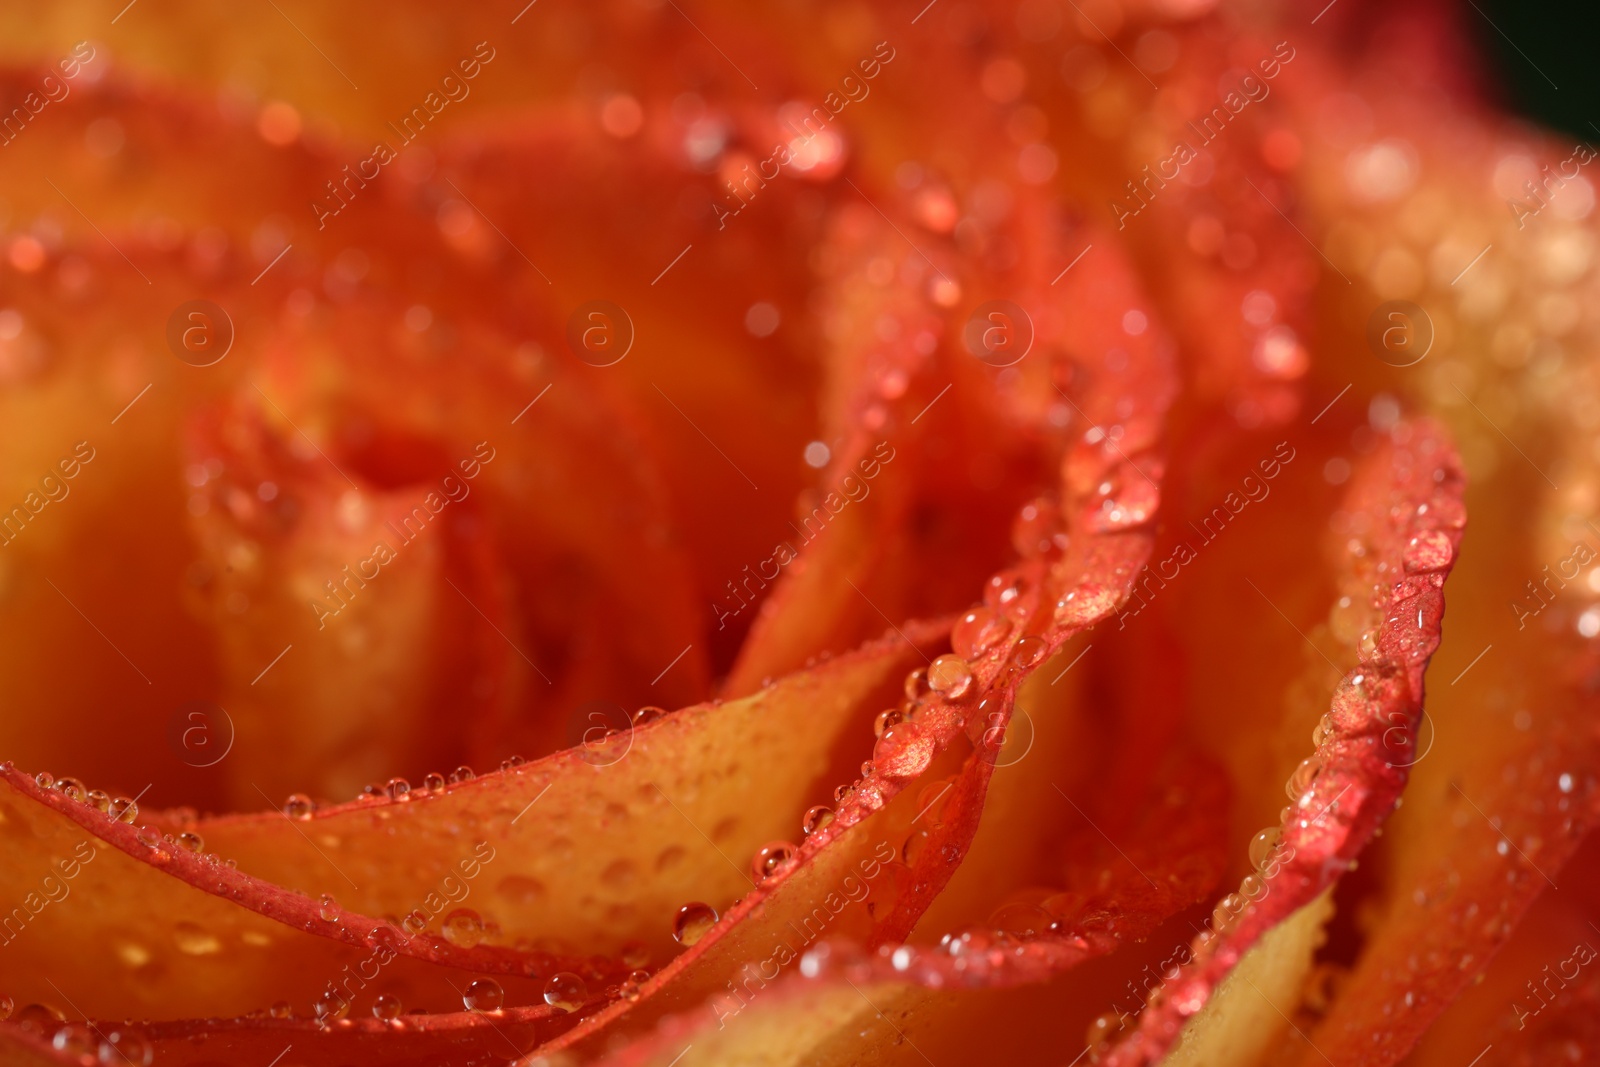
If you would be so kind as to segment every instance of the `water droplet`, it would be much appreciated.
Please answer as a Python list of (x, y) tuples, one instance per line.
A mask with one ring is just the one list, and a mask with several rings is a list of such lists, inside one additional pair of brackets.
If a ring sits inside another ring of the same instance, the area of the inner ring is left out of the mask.
[(1450, 538), (1440, 531), (1426, 531), (1412, 538), (1403, 555), (1403, 563), (1406, 573), (1418, 573), (1442, 570), (1450, 565), (1454, 556), (1454, 551)]
[(198, 853), (204, 851), (204, 842), (201, 836), (191, 831), (185, 831), (177, 834), (176, 843), (183, 849), (191, 853)]
[(500, 770), (505, 771), (509, 771), (524, 764), (524, 759), (518, 755), (513, 754), (502, 761), (500, 765)]
[(1313, 731), (1311, 739), (1314, 747), (1320, 748), (1333, 732), (1335, 728), (1331, 715), (1324, 714)]
[(377, 996), (370, 1010), (373, 1017), (382, 1020), (393, 1020), (403, 1013), (403, 1003), (399, 998), (391, 994), (384, 993)]
[(886, 709), (878, 714), (874, 722), (874, 732), (876, 737), (882, 737), (886, 730), (905, 720), (906, 716), (904, 711), (898, 707)]
[(1050, 916), (1040, 907), (1022, 902), (1018, 902), (1005, 905), (996, 910), (990, 918), (990, 923), (995, 929), (1019, 938), (1034, 938), (1044, 933), (1052, 920)]
[(843, 784), (835, 788), (834, 797), (836, 802), (843, 803), (853, 790), (853, 786), (849, 784)]
[(643, 970), (634, 970), (623, 980), (619, 991), (622, 997), (630, 1002), (637, 1001), (642, 995), (642, 987), (650, 977), (649, 973)]
[(321, 994), (313, 1003), (313, 1010), (318, 1024), (324, 1026), (331, 1021), (344, 1018), (349, 1013), (350, 1005), (338, 992), (330, 990)]
[(1242, 910), (1245, 905), (1245, 899), (1236, 893), (1229, 893), (1216, 906), (1213, 912), (1213, 927), (1218, 930), (1224, 929)]
[(0, 995), (0, 1022), (4, 1022), (10, 1019), (15, 1009), (15, 1003), (14, 999), (6, 995)]
[(340, 921), (341, 913), (335, 898), (328, 894), (323, 894), (319, 901), (319, 916), (324, 922), (335, 923)]
[(99, 1062), (106, 1067), (121, 1065), (125, 1067), (150, 1067), (154, 1054), (152, 1044), (144, 1034), (125, 1025), (119, 1025), (104, 1032), (104, 1037), (99, 1044), (98, 1053)]
[(1012, 653), (1014, 662), (1019, 666), (1025, 669), (1034, 667), (1044, 658), (1048, 650), (1048, 642), (1038, 636), (1025, 636), (1018, 641)]
[(85, 799), (86, 791), (81, 781), (71, 777), (64, 777), (57, 780), (54, 788), (74, 801), (81, 802)]
[(28, 1030), (46, 1038), (53, 1034), (66, 1020), (65, 1015), (53, 1007), (37, 1003), (30, 1003), (22, 1008), (16, 1018), (17, 1025), (23, 1029)]
[(389, 780), (386, 784), (386, 792), (391, 801), (410, 800), (411, 786), (407, 779), (397, 777)]
[(653, 705), (639, 708), (633, 715), (631, 721), (635, 727), (643, 726), (655, 721), (667, 714), (665, 709)]
[(792, 844), (782, 841), (775, 841), (767, 844), (757, 851), (752, 861), (752, 869), (757, 883), (777, 873), (794, 857), (796, 849)]
[(290, 796), (284, 804), (283, 811), (289, 818), (296, 820), (309, 820), (316, 811), (316, 804), (306, 795), (297, 793)]
[(1286, 792), (1290, 800), (1299, 801), (1310, 789), (1321, 766), (1320, 758), (1314, 755), (1301, 761), (1286, 784)]
[(1024, 504), (1013, 521), (1012, 538), (1014, 548), (1024, 559), (1056, 555), (1063, 551), (1070, 541), (1063, 529), (1058, 503), (1052, 497), (1044, 496)]
[(41, 771), (36, 774), (34, 778), (35, 784), (42, 789), (48, 789), (53, 788), (55, 781), (54, 777), (49, 771)]
[(1270, 826), (1257, 833), (1252, 840), (1249, 847), (1249, 854), (1252, 865), (1258, 869), (1264, 866), (1278, 846), (1281, 840), (1281, 832), (1278, 826)]
[(719, 918), (718, 913), (709, 905), (699, 902), (691, 902), (681, 906), (674, 918), (673, 927), (673, 938), (686, 947), (694, 945), (715, 925)]
[(1118, 464), (1117, 468), (1105, 486), (1106, 496), (1091, 514), (1090, 520), (1096, 529), (1107, 531), (1121, 529), (1148, 522), (1153, 518), (1160, 505), (1160, 492), (1148, 474), (1130, 461)]
[(958, 620), (952, 630), (951, 643), (955, 654), (967, 660), (973, 659), (987, 651), (1005, 635), (1008, 625), (987, 608), (980, 607), (971, 609)]
[(470, 767), (463, 765), (455, 769), (449, 776), (448, 780), (452, 785), (471, 780), (476, 776)]
[(581, 1007), (588, 995), (586, 983), (580, 976), (571, 972), (559, 972), (551, 977), (546, 984), (543, 995), (546, 1003), (563, 1012), (572, 1012)]
[(639, 969), (648, 965), (652, 957), (648, 946), (641, 941), (629, 941), (622, 946), (621, 955), (622, 961), (631, 968)]
[(111, 801), (109, 813), (114, 820), (124, 823), (132, 823), (138, 814), (138, 806), (132, 799), (124, 797), (117, 797)]
[(269, 1016), (273, 1018), (286, 1019), (292, 1017), (292, 1006), (286, 1001), (280, 1000), (272, 1004), (268, 1011)]
[(948, 654), (936, 658), (926, 671), (930, 688), (953, 700), (959, 700), (971, 691), (973, 683), (973, 676), (967, 661), (958, 656)]
[(902, 855), (906, 864), (913, 867), (927, 849), (932, 839), (932, 834), (927, 829), (919, 829), (910, 834), (907, 838), (902, 848)]
[(445, 789), (446, 781), (443, 775), (437, 772), (430, 772), (424, 777), (423, 784), (423, 788), (429, 791), (436, 792)]
[(827, 806), (818, 805), (810, 808), (804, 813), (802, 820), (802, 832), (808, 836), (822, 829), (831, 823), (834, 818), (834, 812)]
[(393, 916), (389, 916), (377, 924), (365, 935), (366, 942), (375, 948), (388, 950), (392, 952), (396, 952), (407, 938), (398, 929), (398, 921)]
[(903, 722), (892, 727), (879, 739), (874, 750), (874, 761), (877, 771), (886, 777), (905, 778), (914, 777), (926, 769), (934, 755), (934, 739), (917, 722)]
[(992, 576), (986, 583), (983, 596), (986, 606), (1003, 617), (1015, 622), (1021, 621), (1027, 613), (1023, 605), (1023, 599), (1027, 589), (1026, 579), (1017, 571), (1007, 570)]
[(86, 795), (86, 803), (90, 806), (103, 813), (109, 812), (110, 807), (110, 798), (105, 792), (98, 790), (90, 790)]
[(484, 925), (480, 916), (475, 910), (467, 908), (454, 909), (447, 914), (442, 923), (442, 930), (445, 940), (454, 945), (464, 948), (472, 948), (482, 941), (484, 934)]
[(467, 1010), (486, 1013), (500, 1010), (504, 1002), (504, 990), (494, 979), (482, 978), (474, 981), (468, 985), (463, 995), (463, 1005)]
[(147, 826), (136, 829), (136, 839), (138, 843), (148, 848), (157, 848), (161, 843), (161, 836), (154, 830)]
[(79, 1022), (69, 1022), (57, 1028), (51, 1039), (52, 1048), (68, 1056), (84, 1060), (92, 1060), (97, 1055), (99, 1040), (87, 1023)]
[(923, 669), (919, 668), (908, 673), (905, 679), (903, 689), (907, 700), (913, 703), (921, 702), (930, 692), (927, 679), (927, 672)]
[(917, 802), (918, 820), (932, 827), (942, 826), (945, 807), (950, 799), (954, 778), (947, 778), (927, 783), (918, 793)]

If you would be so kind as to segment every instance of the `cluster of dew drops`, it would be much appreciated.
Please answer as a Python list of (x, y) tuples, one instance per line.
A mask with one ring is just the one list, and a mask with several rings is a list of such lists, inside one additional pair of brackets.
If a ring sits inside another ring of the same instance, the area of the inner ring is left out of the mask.
[[(904, 682), (905, 700), (876, 716), (874, 757), (862, 764), (862, 777), (834, 791), (840, 805), (853, 796), (870, 811), (885, 802), (877, 778), (911, 779), (925, 771), (936, 753), (936, 734), (921, 721), (933, 705), (956, 709), (958, 722), (984, 723), (991, 696), (979, 702), (973, 714), (962, 709), (979, 690), (972, 664), (1031, 618), (1025, 579), (1018, 569), (993, 575), (986, 585), (983, 604), (966, 612), (951, 629), (952, 651), (909, 673)], [(1055, 498), (1046, 495), (1020, 508), (1012, 538), (1024, 558), (1059, 556), (1067, 544)], [(40, 772), (35, 783), (94, 808), (116, 822), (135, 823), (139, 810), (135, 800), (85, 788), (80, 780)], [(417, 791), (405, 777), (365, 786), (356, 801), (406, 803), (417, 793), (439, 793), (476, 777), (472, 768), (463, 765), (449, 774), (428, 773)], [(58, 1046), (122, 1058), (122, 1042), (136, 1052), (149, 1043), (132, 1029), (115, 1030), (94, 1048), (75, 1023), (53, 1027)], [(719, 912), (708, 903), (692, 901), (678, 908), (672, 919), (672, 937), (685, 948), (696, 944), (719, 922)], [(206, 853), (202, 837), (191, 830), (164, 834), (144, 825), (135, 832), (139, 843), (158, 852), (180, 850), (233, 869), (237, 862)], [(577, 974), (562, 971), (547, 980), (544, 1001), (561, 1012), (575, 1011), (591, 998), (586, 981)], [(799, 848), (788, 841), (774, 841), (757, 850), (750, 867), (757, 885), (793, 865)], [(468, 948), (482, 940), (484, 925), (477, 913), (465, 908), (450, 912), (441, 925), (449, 943)], [(464, 1009), (494, 1013), (504, 1007), (504, 990), (494, 979), (480, 977), (462, 991)], [(647, 953), (629, 950), (623, 961), (634, 969), (608, 993), (636, 1001), (649, 977)], [(1016, 642), (1010, 656), (1013, 670), (1026, 671), (1041, 662), (1049, 649), (1044, 638), (1027, 635)], [(329, 991), (313, 1003), (314, 1018), (328, 1025), (349, 1016), (350, 1002)], [(311, 797), (296, 792), (283, 805), (282, 814), (295, 821), (311, 820), (320, 806)], [(807, 838), (834, 822), (835, 809), (820, 804), (805, 811), (800, 826)], [(914, 865), (932, 838), (928, 828), (912, 831), (899, 850), (906, 866)], [(370, 1011), (379, 1020), (397, 1021), (405, 1011), (400, 1000), (387, 992), (376, 997)], [(951, 781), (932, 782), (922, 791), (923, 809), (930, 812)], [(629, 728), (643, 726), (667, 714), (662, 708), (646, 707), (633, 714)], [(332, 895), (322, 895), (318, 915), (327, 922), (338, 922), (341, 912)], [(39, 1020), (59, 1014), (42, 1005), (29, 1005), (18, 1019)], [(292, 1006), (280, 1001), (263, 1014), (276, 1018), (292, 1018)], [(515, 755), (502, 762), (501, 771), (512, 771), (525, 762)], [(10, 1000), (0, 1000), (5, 1016), (11, 1014)], [(961, 946), (946, 937), (951, 953)], [(928, 822), (937, 827), (937, 813)]]
[(88, 1067), (97, 1064), (107, 1067), (149, 1067), (154, 1058), (154, 1047), (149, 1038), (132, 1022), (104, 1023), (97, 1026), (81, 1021), (69, 1021), (63, 1013), (53, 1007), (36, 1003), (25, 1005), (19, 1012), (12, 997), (0, 995), (0, 1023), (7, 1022), (40, 1037), (60, 1053)]

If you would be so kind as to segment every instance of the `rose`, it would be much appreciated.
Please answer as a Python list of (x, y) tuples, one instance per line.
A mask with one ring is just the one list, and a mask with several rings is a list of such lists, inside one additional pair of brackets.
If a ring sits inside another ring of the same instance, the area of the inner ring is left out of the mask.
[[(96, 851), (66, 896), (6, 934), (10, 1058), (254, 1062), (738, 1061), (752, 1045), (828, 1062), (930, 1054), (937, 1062), (1151, 1060), (1176, 1040), (1247, 1063), (1281, 1052), (1383, 1063), (1465, 1042), (1531, 1049), (1561, 1033), (1564, 985), (1535, 1016), (1525, 980), (1573, 956), (1568, 863), (1594, 808), (1585, 708), (1588, 579), (1544, 585), (1522, 640), (1503, 606), (1582, 536), (1591, 454), (1577, 357), (1513, 375), (1530, 324), (1494, 311), (1538, 302), (1538, 326), (1574, 354), (1591, 344), (1575, 292), (1590, 226), (1555, 199), (1539, 242), (1515, 240), (1497, 187), (1499, 118), (1436, 116), (1433, 93), (1339, 69), (1325, 41), (1294, 39), (1303, 56), (1209, 148), (1119, 243), (1094, 208), (1107, 133), (1135, 160), (1180, 135), (1173, 102), (1212, 100), (1230, 55), (1268, 55), (1279, 34), (1131, 12), (1115, 34), (1178, 53), (1154, 102), (1099, 36), (1008, 9), (980, 39), (941, 6), (822, 37), (774, 12), (585, 12), (613, 67), (645, 80), (517, 117), (587, 58), (566, 45), (488, 80), (321, 232), (305, 205), (380, 123), (483, 35), (439, 40), (417, 61), (354, 70), (361, 94), (332, 77), (415, 19), (278, 11), (164, 23), (158, 53), (133, 42), (116, 80), (84, 87), (12, 145), (0, 318), (16, 500), (71, 441), (93, 437), (100, 473), (8, 547), (3, 586), (10, 714), (0, 724), (6, 899), (23, 900), (85, 834)], [(892, 44), (869, 101), (838, 116), (826, 158), (771, 179), (738, 227), (719, 230), (712, 203), (781, 133), (779, 97), (751, 111), (736, 66), (812, 100), (880, 40)], [(172, 63), (314, 40), (329, 64), (243, 114)], [(1425, 306), (1456, 364), (1391, 368), (1363, 351), (1364, 323), (1381, 296)], [(343, 574), (486, 438), (497, 457), (363, 587)], [(212, 367), (176, 361), (160, 341), (168, 311), (199, 298), (226, 309), (238, 340)], [(212, 767), (177, 762), (165, 741), (172, 709), (196, 698), (227, 708), (236, 744)], [(1012, 367), (989, 367), (960, 341), (973, 311), (991, 298), (1024, 309), (1033, 345)], [(599, 297), (627, 310), (638, 342), (606, 368), (565, 347), (570, 312)], [(1416, 752), (1424, 668), (1442, 635), (1442, 582), (1460, 552), (1450, 633), (1430, 695), (1438, 744)], [(743, 572), (821, 506), (831, 519), (772, 579)], [(641, 711), (570, 749), (570, 711), (598, 699)], [(1311, 119), (1361, 93), (1373, 140), (1354, 147)], [(665, 57), (706, 44), (724, 43), (696, 102)], [(826, 499), (883, 441), (896, 457), (847, 508)], [(505, 14), (504, 42), (539, 45), (537, 7)], [(1480, 260), (1442, 219), (1502, 228)], [(1266, 495), (1248, 489), (1280, 440), (1294, 449)], [(332, 584), (341, 619), (319, 632), (305, 607)], [(1499, 1003), (1446, 1008), (1480, 974)], [(727, 575), (756, 611), (716, 617)], [(1040, 37), (1073, 37), (1066, 85)], [(1505, 296), (1524, 262), (1539, 283), (1520, 304)], [(1463, 542), (1465, 473), (1479, 523)]]

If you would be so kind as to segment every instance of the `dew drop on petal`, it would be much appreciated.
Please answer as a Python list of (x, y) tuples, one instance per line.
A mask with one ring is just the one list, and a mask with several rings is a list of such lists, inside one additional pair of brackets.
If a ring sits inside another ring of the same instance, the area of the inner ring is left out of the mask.
[(124, 1067), (149, 1067), (155, 1055), (152, 1044), (144, 1034), (123, 1024), (103, 1031), (103, 1037), (99, 1044), (98, 1053), (99, 1063), (105, 1067), (120, 1065)]
[(313, 1002), (313, 1010), (318, 1023), (325, 1024), (329, 1021), (341, 1019), (348, 1015), (350, 1007), (349, 1002), (336, 992), (330, 990), (323, 993)]
[(1439, 571), (1449, 566), (1454, 556), (1454, 550), (1449, 537), (1440, 531), (1426, 531), (1412, 538), (1403, 554), (1403, 563), (1406, 573), (1417, 573)]
[(715, 925), (719, 917), (715, 909), (703, 902), (691, 902), (681, 906), (674, 918), (673, 933), (674, 939), (686, 947), (694, 945)]
[(802, 832), (808, 836), (829, 825), (834, 820), (834, 812), (827, 806), (818, 805), (810, 808), (805, 812), (802, 818)]
[(1264, 866), (1281, 841), (1281, 830), (1273, 825), (1262, 830), (1253, 837), (1249, 847), (1249, 854), (1252, 865), (1258, 869)]
[(289, 818), (302, 821), (310, 819), (316, 810), (316, 804), (306, 795), (297, 793), (290, 796), (284, 804), (283, 811)]
[(925, 853), (931, 842), (932, 836), (931, 831), (924, 829), (918, 829), (909, 835), (903, 845), (901, 850), (904, 861), (908, 866), (915, 866), (919, 858)]
[(66, 1020), (65, 1015), (55, 1008), (39, 1003), (31, 1003), (24, 1006), (16, 1016), (16, 1025), (25, 1030), (44, 1036), (52, 1035)]
[(442, 923), (442, 933), (447, 942), (460, 948), (472, 948), (482, 941), (484, 934), (484, 925), (480, 915), (474, 909), (460, 908), (452, 911), (446, 915)]
[(887, 730), (906, 720), (906, 712), (902, 709), (897, 707), (883, 710), (876, 717), (874, 723), (874, 735), (881, 738)]
[(572, 1012), (581, 1007), (588, 995), (588, 989), (583, 979), (573, 972), (559, 972), (551, 977), (546, 984), (543, 994), (546, 1003), (563, 1012)]
[(1021, 575), (1014, 571), (1004, 571), (991, 577), (986, 584), (983, 593), (985, 605), (1002, 616), (1013, 621), (1020, 621), (1020, 617), (1026, 613), (1022, 609), (1022, 602), (1027, 589), (1027, 583)]
[(320, 897), (319, 906), (319, 916), (323, 921), (332, 923), (339, 922), (341, 913), (335, 898), (328, 894), (324, 894)]
[(1334, 724), (1331, 715), (1324, 714), (1313, 731), (1311, 739), (1313, 746), (1320, 748), (1327, 739), (1334, 731)]
[(1314, 755), (1301, 761), (1286, 784), (1286, 792), (1290, 800), (1298, 801), (1309, 791), (1321, 766), (1321, 759)]
[(902, 722), (888, 729), (875, 745), (873, 762), (878, 773), (888, 777), (903, 778), (914, 777), (927, 768), (934, 755), (934, 739), (916, 722)]
[(403, 1013), (403, 1003), (399, 998), (391, 994), (385, 993), (377, 996), (372, 1005), (371, 1010), (373, 1017), (382, 1020), (394, 1020)]
[(973, 683), (973, 676), (967, 661), (960, 656), (947, 654), (936, 658), (927, 670), (927, 678), (929, 686), (949, 699), (959, 700), (971, 691)]
[(117, 797), (111, 801), (108, 813), (114, 820), (124, 823), (131, 823), (137, 818), (138, 810), (137, 804), (131, 798)]
[(991, 648), (1005, 633), (1008, 625), (985, 606), (968, 610), (954, 625), (951, 636), (951, 645), (956, 655), (968, 660), (978, 657)]
[(1014, 662), (1019, 666), (1026, 669), (1036, 666), (1044, 657), (1048, 650), (1048, 643), (1042, 638), (1030, 635), (1019, 640), (1012, 652)]
[(762, 881), (776, 873), (794, 857), (795, 847), (787, 841), (775, 841), (767, 844), (757, 851), (752, 860), (752, 870), (757, 882)]
[(634, 970), (628, 975), (621, 984), (619, 991), (622, 997), (630, 1002), (639, 1000), (642, 995), (642, 987), (648, 980), (650, 976), (648, 972), (641, 970)]
[(500, 984), (493, 979), (483, 978), (475, 980), (467, 986), (463, 994), (463, 1006), (470, 1011), (487, 1013), (500, 1010), (504, 1002), (504, 991)]
[(84, 1061), (94, 1058), (98, 1050), (98, 1039), (88, 1024), (80, 1022), (70, 1022), (57, 1028), (51, 1039), (51, 1044), (54, 1049), (70, 1057)]
[(1023, 504), (1013, 522), (1012, 533), (1013, 546), (1021, 557), (1030, 558), (1056, 555), (1067, 547), (1068, 539), (1063, 529), (1059, 506), (1053, 497), (1044, 496)]

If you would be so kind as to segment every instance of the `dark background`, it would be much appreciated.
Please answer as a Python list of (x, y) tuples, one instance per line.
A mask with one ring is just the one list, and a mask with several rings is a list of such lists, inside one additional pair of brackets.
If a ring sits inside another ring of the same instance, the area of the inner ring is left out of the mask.
[(1499, 78), (1503, 99), (1513, 110), (1552, 127), (1567, 131), (1591, 144), (1600, 144), (1600, 73), (1600, 0), (1462, 0), (1462, 22), (1474, 37), (1480, 51)]

